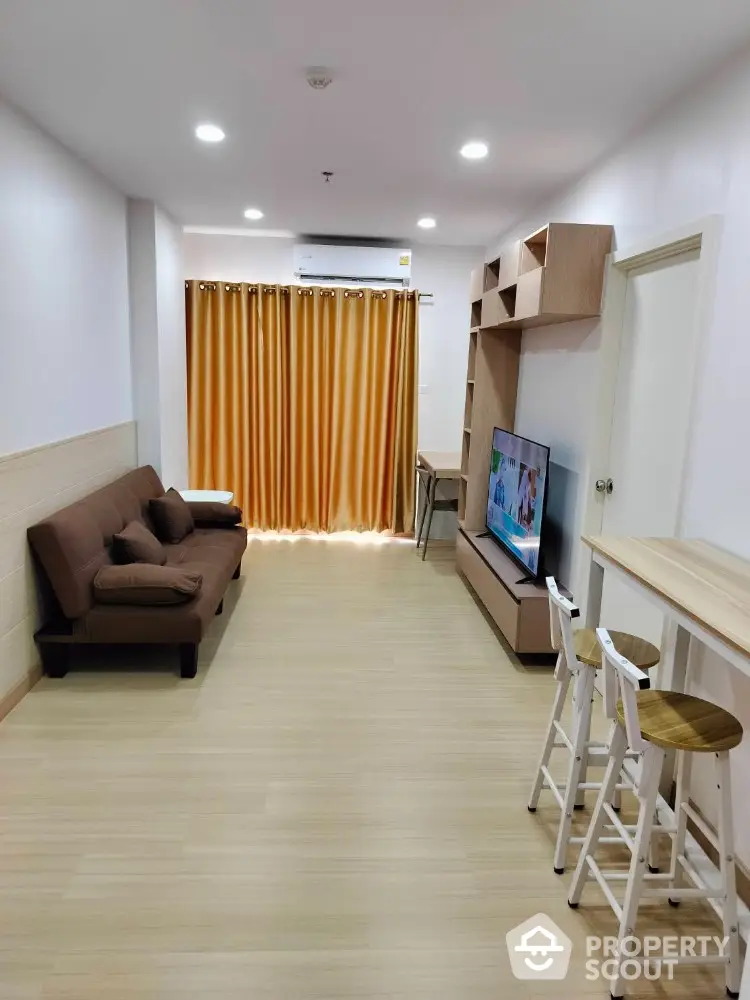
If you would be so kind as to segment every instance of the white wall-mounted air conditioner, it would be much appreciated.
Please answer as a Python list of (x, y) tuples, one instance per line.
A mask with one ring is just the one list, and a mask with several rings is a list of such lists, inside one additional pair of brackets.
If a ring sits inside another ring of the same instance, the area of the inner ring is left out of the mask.
[(411, 276), (411, 250), (376, 246), (299, 244), (294, 246), (294, 275), (302, 284), (340, 284), (376, 287), (388, 287), (409, 288)]

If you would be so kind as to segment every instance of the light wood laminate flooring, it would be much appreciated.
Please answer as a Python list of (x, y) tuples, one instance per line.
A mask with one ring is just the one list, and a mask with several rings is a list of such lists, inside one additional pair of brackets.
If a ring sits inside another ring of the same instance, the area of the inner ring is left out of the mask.
[[(0, 1000), (475, 1000), (608, 997), (607, 985), (584, 980), (584, 935), (615, 933), (615, 919), (596, 889), (588, 889), (577, 913), (566, 907), (566, 881), (551, 872), (555, 812), (546, 800), (535, 816), (526, 811), (526, 797), (552, 693), (550, 669), (525, 669), (504, 649), (453, 568), (453, 548), (435, 543), (423, 564), (410, 545), (361, 546), (305, 540), (255, 541), (204, 646), (197, 679), (183, 682), (163, 653), (120, 652), (105, 668), (94, 651), (62, 681), (42, 680), (0, 726)], [(505, 944), (506, 931), (541, 910), (556, 920), (575, 943), (571, 971), (565, 983), (522, 983), (512, 979)], [(629, 997), (705, 999), (724, 996), (720, 971), (688, 968), (670, 982), (634, 984)], [(643, 930), (718, 932), (714, 920), (700, 905), (687, 904), (642, 922)]]

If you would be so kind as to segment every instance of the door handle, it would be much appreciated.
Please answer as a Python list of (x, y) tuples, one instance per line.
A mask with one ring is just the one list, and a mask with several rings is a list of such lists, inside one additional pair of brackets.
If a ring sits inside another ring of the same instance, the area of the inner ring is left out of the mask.
[(596, 491), (600, 493), (604, 493), (607, 487), (606, 481), (602, 479), (598, 479), (595, 484)]
[(606, 481), (606, 491), (609, 496), (613, 493), (614, 487), (613, 481), (610, 477)]

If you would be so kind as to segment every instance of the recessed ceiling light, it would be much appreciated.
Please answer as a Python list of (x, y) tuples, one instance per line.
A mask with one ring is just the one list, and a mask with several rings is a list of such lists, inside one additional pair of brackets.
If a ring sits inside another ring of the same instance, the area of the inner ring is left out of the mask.
[(264, 214), (262, 211), (256, 208), (249, 208), (245, 210), (244, 215), (245, 218), (251, 220), (258, 220), (263, 218)]
[(460, 152), (463, 157), (469, 159), (482, 159), (488, 155), (488, 147), (486, 143), (481, 141), (471, 141), (464, 144), (461, 148)]
[(424, 229), (431, 229), (436, 227), (436, 222), (435, 218), (431, 217), (423, 217), (418, 220), (417, 225)]
[(204, 142), (211, 143), (217, 143), (223, 141), (225, 137), (224, 131), (216, 125), (208, 123), (204, 123), (197, 126), (195, 130), (195, 134), (198, 139)]

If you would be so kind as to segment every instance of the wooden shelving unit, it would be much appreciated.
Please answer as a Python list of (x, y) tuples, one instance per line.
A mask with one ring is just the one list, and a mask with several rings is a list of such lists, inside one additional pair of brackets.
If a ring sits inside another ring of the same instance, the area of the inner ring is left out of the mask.
[(485, 527), (492, 433), (495, 426), (513, 431), (514, 425), (522, 329), (598, 315), (600, 311), (605, 258), (611, 247), (612, 227), (551, 223), (524, 239), (502, 248), (500, 255), (471, 274), (471, 325), (469, 339), (458, 514), (457, 566), (515, 651), (526, 653), (551, 653), (546, 589), (535, 584), (517, 584), (524, 572), (490, 539), (479, 538)]
[(470, 334), (468, 372), (473, 378), (467, 380), (465, 402), (461, 471), (468, 477), (464, 488), (459, 491), (459, 519), (464, 521), (469, 528), (481, 530), (485, 522), (487, 494), (487, 478), (493, 430), (496, 425), (512, 429), (514, 423), (520, 351), (520, 337), (517, 331), (504, 331), (493, 329)]

